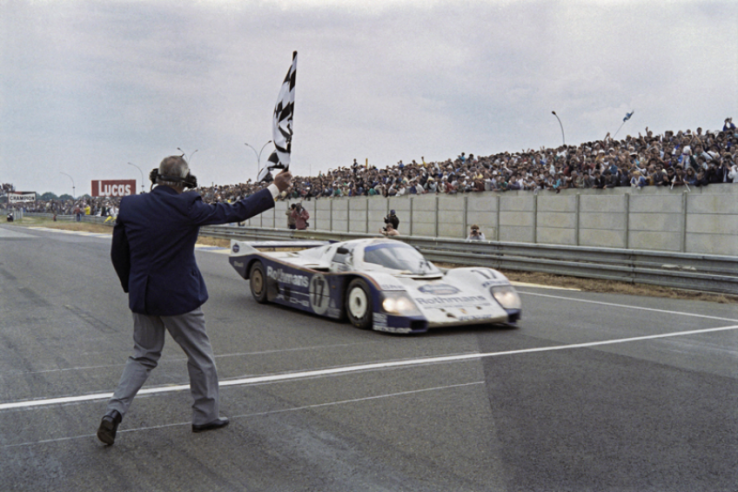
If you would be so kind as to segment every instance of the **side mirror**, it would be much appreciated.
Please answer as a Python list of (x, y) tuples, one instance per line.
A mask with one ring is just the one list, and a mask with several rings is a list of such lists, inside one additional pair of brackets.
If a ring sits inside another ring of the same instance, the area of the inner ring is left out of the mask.
[(337, 254), (346, 255), (350, 253), (350, 252), (347, 248), (343, 247), (339, 247), (336, 252)]

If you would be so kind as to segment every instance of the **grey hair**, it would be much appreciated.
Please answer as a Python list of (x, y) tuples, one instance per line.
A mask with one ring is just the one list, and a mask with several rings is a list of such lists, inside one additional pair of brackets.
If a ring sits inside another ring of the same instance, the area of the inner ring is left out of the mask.
[[(166, 176), (176, 178), (185, 178), (189, 173), (189, 168), (188, 164), (182, 156), (171, 156), (162, 160), (159, 166), (159, 170), (158, 171), (160, 176)], [(165, 180), (160, 178), (157, 179), (157, 184), (172, 186), (182, 186), (181, 181), (171, 181)]]

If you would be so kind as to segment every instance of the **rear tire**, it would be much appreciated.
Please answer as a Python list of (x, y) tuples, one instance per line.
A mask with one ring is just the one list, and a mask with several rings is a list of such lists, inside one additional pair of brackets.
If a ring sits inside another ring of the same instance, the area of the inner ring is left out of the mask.
[(263, 265), (260, 261), (256, 261), (251, 265), (249, 277), (251, 293), (256, 301), (263, 304), (268, 302), (267, 297), (267, 281)]
[(351, 324), (358, 328), (367, 330), (372, 328), (373, 314), (373, 305), (371, 291), (366, 281), (360, 278), (356, 278), (350, 282), (345, 294), (345, 312)]

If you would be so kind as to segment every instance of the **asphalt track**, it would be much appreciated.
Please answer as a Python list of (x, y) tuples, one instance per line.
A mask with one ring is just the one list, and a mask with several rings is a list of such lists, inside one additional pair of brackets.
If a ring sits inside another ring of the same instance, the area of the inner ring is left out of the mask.
[(96, 491), (100, 490), (199, 491), (738, 491), (738, 306), (689, 301), (521, 287), (525, 313), (520, 328), (486, 327), (443, 330), (412, 338), (375, 333), (279, 307), (255, 304), (247, 287), (217, 250), (203, 249), (196, 254), (211, 295), (204, 309), (221, 379), (221, 411), (233, 421), (227, 429), (201, 434), (191, 433), (186, 361), (179, 347), (169, 338), (162, 359), (121, 425), (115, 446), (105, 448), (93, 435), (131, 349), (131, 316), (109, 259), (109, 236), (63, 233), (1, 225), (0, 230), (0, 491)]

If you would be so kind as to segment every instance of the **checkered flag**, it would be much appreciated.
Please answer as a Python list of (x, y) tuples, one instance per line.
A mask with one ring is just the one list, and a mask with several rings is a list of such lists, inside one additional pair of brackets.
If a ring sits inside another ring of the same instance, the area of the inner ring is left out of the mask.
[(297, 54), (296, 50), (293, 54), (292, 64), (281, 87), (273, 116), (273, 140), (276, 150), (272, 153), (264, 167), (259, 171), (258, 182), (269, 182), (273, 180), (271, 172), (274, 169), (280, 169), (289, 170), (291, 147), (295, 92)]

